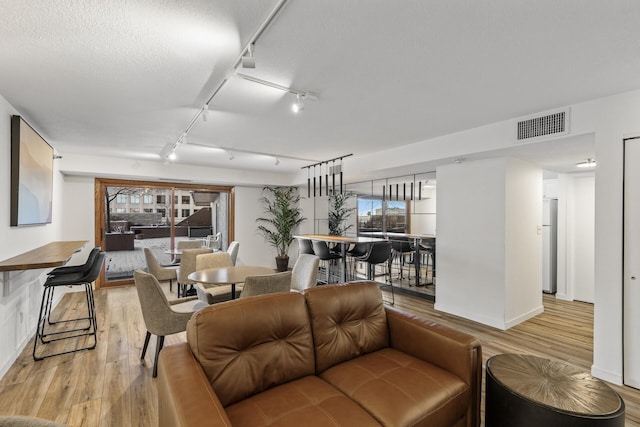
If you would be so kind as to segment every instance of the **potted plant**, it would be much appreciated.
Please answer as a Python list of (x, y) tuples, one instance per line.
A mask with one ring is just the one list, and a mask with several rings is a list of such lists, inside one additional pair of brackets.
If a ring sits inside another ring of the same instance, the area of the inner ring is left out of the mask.
[(329, 203), (329, 213), (328, 222), (329, 234), (334, 235), (341, 235), (354, 226), (353, 223), (345, 226), (345, 222), (351, 215), (355, 211), (355, 207), (347, 207), (347, 201), (351, 198), (352, 194), (347, 192), (342, 193), (337, 193), (330, 196)]
[(288, 252), (293, 239), (292, 230), (306, 220), (302, 215), (302, 211), (299, 205), (300, 197), (295, 187), (279, 187), (268, 186), (263, 188), (263, 195), (260, 200), (263, 206), (265, 216), (257, 218), (258, 226), (258, 230), (269, 244), (277, 250), (276, 263), (278, 271), (287, 271), (289, 260)]

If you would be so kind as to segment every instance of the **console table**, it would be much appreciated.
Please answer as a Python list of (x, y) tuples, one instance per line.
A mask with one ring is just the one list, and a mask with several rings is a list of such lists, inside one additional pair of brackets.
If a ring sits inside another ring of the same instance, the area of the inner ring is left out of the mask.
[(74, 253), (80, 250), (88, 241), (56, 241), (37, 248), (5, 260), (0, 262), (0, 270), (3, 274), (3, 296), (8, 296), (9, 292), (9, 274), (13, 271), (17, 271), (52, 268), (58, 267), (66, 264)]

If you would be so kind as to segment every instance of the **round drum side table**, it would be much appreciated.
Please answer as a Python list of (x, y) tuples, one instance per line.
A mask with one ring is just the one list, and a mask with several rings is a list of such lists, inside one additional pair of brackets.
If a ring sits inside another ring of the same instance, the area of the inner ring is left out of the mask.
[(485, 427), (575, 427), (579, 426), (624, 427), (625, 421), (624, 414), (625, 410), (624, 401), (613, 389), (603, 382), (567, 364), (527, 355), (503, 354), (489, 358), (486, 365), (486, 390)]

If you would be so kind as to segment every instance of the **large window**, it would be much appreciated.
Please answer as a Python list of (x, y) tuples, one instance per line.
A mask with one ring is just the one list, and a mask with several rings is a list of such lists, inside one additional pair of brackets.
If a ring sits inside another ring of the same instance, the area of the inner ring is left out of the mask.
[(146, 204), (152, 204), (153, 202), (153, 195), (149, 194), (144, 194), (143, 197), (143, 203)]

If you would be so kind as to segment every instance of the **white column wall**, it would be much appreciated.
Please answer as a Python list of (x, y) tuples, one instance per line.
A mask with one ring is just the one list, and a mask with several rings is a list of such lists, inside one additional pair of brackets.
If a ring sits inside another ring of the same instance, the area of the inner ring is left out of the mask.
[(438, 271), (435, 309), (453, 314), (501, 329), (505, 328), (505, 201), (505, 159), (490, 159), (449, 165), (437, 168), (438, 231), (437, 240)]
[(505, 263), (505, 327), (509, 328), (542, 312), (542, 236), (537, 232), (542, 223), (542, 171), (538, 168), (529, 163), (514, 159), (507, 159), (507, 164), (505, 184)]
[(438, 285), (436, 289), (436, 309), (477, 321), (501, 329), (506, 329), (542, 312), (541, 279), (541, 236), (537, 234), (537, 228), (541, 223), (541, 204), (542, 188), (541, 171), (527, 163), (513, 159), (499, 158), (443, 166), (437, 169), (438, 229)]

